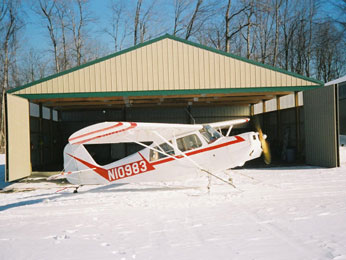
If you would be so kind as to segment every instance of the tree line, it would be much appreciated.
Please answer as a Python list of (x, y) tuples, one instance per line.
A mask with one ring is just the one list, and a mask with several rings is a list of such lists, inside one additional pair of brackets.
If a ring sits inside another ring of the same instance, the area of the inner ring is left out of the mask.
[[(341, 76), (346, 73), (346, 0), (341, 0), (327, 4), (318, 0), (132, 0), (128, 1), (118, 0), (99, 1), (98, 4), (106, 4), (107, 14), (100, 18), (93, 8), (91, 0), (12, 0), (0, 0), (0, 85), (2, 90), (22, 85), (65, 70), (167, 33), (227, 52), (313, 78), (326, 82)], [(40, 28), (44, 36), (44, 43), (39, 44), (45, 48), (35, 48), (35, 39), (26, 39), (22, 37), (28, 29), (29, 25)]]

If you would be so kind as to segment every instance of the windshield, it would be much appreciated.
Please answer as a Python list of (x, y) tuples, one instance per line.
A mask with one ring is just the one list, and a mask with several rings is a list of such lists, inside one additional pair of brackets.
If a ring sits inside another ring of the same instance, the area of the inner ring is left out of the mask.
[(207, 142), (210, 143), (216, 140), (222, 136), (220, 133), (210, 126), (208, 125), (203, 126), (203, 129), (200, 130), (200, 132)]

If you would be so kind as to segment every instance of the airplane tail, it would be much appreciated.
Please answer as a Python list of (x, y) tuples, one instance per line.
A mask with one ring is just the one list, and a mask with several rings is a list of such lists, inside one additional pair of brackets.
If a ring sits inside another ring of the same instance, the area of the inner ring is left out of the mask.
[(68, 143), (65, 147), (63, 152), (64, 156), (64, 171), (67, 172), (73, 172), (88, 169), (86, 166), (78, 162), (74, 157), (76, 157), (80, 159), (90, 163), (90, 164), (97, 165), (97, 164), (83, 145), (72, 145)]

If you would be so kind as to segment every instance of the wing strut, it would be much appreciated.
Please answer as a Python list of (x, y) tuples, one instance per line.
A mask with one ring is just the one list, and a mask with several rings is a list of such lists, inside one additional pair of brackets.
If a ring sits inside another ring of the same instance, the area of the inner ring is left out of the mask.
[(226, 136), (229, 136), (232, 129), (232, 125), (231, 124), (226, 134)]
[[(204, 172), (229, 185), (235, 188), (237, 187), (232, 183), (214, 174), (207, 170), (202, 167), (197, 163), (189, 157), (179, 149), (177, 148), (179, 147), (174, 147), (173, 145), (157, 132), (155, 131), (152, 132), (157, 135), (160, 138), (166, 143), (174, 149), (174, 148), (178, 151), (179, 151), (181, 155), (193, 164), (200, 170)], [(178, 159), (176, 157), (172, 157), (176, 160)]]
[[(131, 142), (133, 142), (139, 145), (149, 149), (155, 151), (168, 157), (172, 158), (176, 160), (177, 158), (164, 152), (163, 150), (159, 150), (145, 144), (131, 139), (130, 138), (126, 138)], [(159, 147), (158, 144), (157, 146)]]

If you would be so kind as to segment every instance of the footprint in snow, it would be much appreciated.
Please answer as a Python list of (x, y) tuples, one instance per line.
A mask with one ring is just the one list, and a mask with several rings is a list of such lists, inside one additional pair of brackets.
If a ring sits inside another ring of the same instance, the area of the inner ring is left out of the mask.
[(99, 244), (104, 247), (106, 247), (110, 246), (110, 244), (106, 242)]
[(70, 238), (68, 235), (64, 234), (62, 235), (57, 235), (52, 238), (54, 239), (56, 244), (58, 244), (65, 240)]

